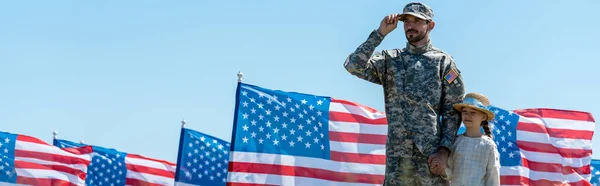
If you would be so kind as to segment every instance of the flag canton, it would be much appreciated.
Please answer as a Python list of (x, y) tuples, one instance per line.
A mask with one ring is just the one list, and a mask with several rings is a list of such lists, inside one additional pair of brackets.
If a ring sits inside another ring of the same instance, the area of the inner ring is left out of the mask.
[(234, 151), (240, 151), (277, 154), (297, 156), (302, 156), (327, 159), (330, 158), (328, 129), (329, 119), (329, 110), (330, 98), (306, 94), (267, 89), (255, 86), (244, 84), (240, 84), (237, 113), (237, 119), (234, 142)]
[(91, 185), (124, 185), (126, 182), (126, 176), (127, 170), (125, 161), (126, 153), (115, 151), (117, 150), (93, 146), (94, 150), (94, 154), (88, 168), (86, 182), (86, 184)]
[(85, 146), (85, 144), (78, 143), (66, 140), (56, 139), (54, 139), (54, 146), (57, 146), (61, 148), (75, 148), (83, 146)]
[[(127, 170), (125, 161), (126, 153), (120, 152), (114, 149), (110, 149), (102, 147), (89, 145), (93, 147), (94, 152), (92, 158), (88, 167), (86, 179), (86, 184), (91, 185), (125, 185), (126, 181), (126, 176)], [(74, 148), (78, 147), (87, 146), (86, 144), (78, 143), (66, 140), (56, 139), (54, 141), (54, 145), (63, 148)]]
[(592, 160), (590, 164), (591, 176), (592, 176), (590, 182), (592, 185), (597, 186), (595, 185), (600, 185), (600, 160)]
[(228, 165), (229, 155), (230, 143), (214, 137), (202, 133), (187, 129), (184, 129), (180, 158), (180, 163), (177, 168), (178, 168), (180, 173), (178, 176), (177, 181), (191, 184), (202, 185), (225, 185), (227, 180)]
[(517, 142), (517, 128), (519, 119), (519, 115), (511, 111), (506, 110), (492, 106), (490, 109), (495, 115), (495, 117), (489, 124), (491, 130), (500, 155), (500, 162), (502, 166), (517, 166), (521, 165), (521, 153), (518, 147)]
[(16, 178), (17, 176), (15, 170), (14, 161), (15, 147), (17, 135), (8, 133), (0, 132), (0, 182), (16, 183)]

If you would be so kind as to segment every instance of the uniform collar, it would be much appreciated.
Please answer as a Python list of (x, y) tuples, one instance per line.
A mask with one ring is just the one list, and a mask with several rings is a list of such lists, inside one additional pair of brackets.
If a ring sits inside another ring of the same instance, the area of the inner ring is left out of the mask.
[(422, 54), (428, 51), (432, 50), (433, 47), (431, 41), (428, 41), (425, 45), (418, 47), (413, 45), (408, 42), (406, 43), (406, 47), (409, 52), (413, 54)]

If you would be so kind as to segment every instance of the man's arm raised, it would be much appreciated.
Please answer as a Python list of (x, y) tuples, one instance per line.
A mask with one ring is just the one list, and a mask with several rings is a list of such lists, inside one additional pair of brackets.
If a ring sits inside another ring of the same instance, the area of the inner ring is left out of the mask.
[(352, 53), (348, 56), (344, 64), (344, 66), (349, 73), (358, 77), (377, 84), (382, 84), (383, 70), (383, 63), (386, 57), (385, 54), (378, 52), (374, 52), (375, 48), (383, 41), (384, 37), (397, 27), (399, 14), (393, 14), (388, 16), (387, 16), (381, 21), (380, 26), (377, 30), (372, 31), (367, 40), (363, 43)]

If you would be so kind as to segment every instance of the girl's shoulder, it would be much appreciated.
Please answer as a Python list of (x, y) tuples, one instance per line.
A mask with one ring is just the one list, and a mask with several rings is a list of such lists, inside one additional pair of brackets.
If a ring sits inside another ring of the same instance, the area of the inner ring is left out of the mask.
[(484, 145), (494, 149), (498, 148), (497, 147), (495, 141), (491, 138), (485, 135), (481, 137), (482, 140), (481, 140)]

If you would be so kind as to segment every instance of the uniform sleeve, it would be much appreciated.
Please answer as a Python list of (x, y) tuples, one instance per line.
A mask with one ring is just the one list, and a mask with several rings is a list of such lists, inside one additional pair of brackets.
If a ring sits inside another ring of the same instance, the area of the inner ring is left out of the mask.
[(499, 168), (500, 170), (499, 154), (496, 148), (495, 147), (489, 152), (488, 159), (487, 168), (487, 172), (484, 177), (486, 186), (496, 186), (500, 185), (500, 181)]
[(449, 149), (453, 143), (456, 138), (456, 135), (461, 122), (461, 112), (455, 110), (453, 107), (454, 104), (462, 102), (463, 97), (465, 93), (465, 89), (461, 74), (454, 61), (451, 56), (446, 56), (442, 64), (444, 65), (442, 75), (442, 105), (440, 108), (440, 114), (442, 117), (441, 127), (443, 135), (441, 141), (440, 145)]
[(382, 84), (382, 80), (383, 64), (385, 60), (385, 55), (382, 54), (382, 52), (377, 52), (373, 55), (375, 48), (384, 40), (384, 36), (380, 34), (377, 30), (374, 30), (369, 36), (367, 40), (363, 43), (352, 53), (348, 56), (344, 64), (345, 69), (351, 74), (365, 80), (378, 84)]

